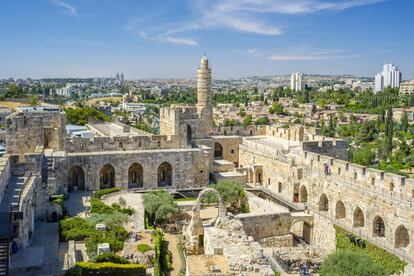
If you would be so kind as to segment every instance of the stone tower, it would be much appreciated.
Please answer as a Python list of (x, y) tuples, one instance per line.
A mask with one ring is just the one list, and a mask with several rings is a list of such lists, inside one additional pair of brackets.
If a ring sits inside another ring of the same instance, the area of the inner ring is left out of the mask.
[(202, 120), (202, 128), (206, 136), (209, 136), (211, 134), (213, 125), (213, 111), (212, 102), (211, 79), (211, 69), (208, 64), (208, 60), (205, 55), (201, 59), (200, 66), (197, 71), (197, 100), (198, 98), (197, 107), (197, 112)]

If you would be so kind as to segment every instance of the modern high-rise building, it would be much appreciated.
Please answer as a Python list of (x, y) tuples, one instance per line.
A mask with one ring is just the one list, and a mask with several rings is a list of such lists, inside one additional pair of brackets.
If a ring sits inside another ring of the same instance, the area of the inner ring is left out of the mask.
[(303, 90), (304, 88), (303, 78), (303, 74), (300, 72), (296, 72), (291, 75), (291, 90), (295, 92), (297, 92)]
[(397, 67), (393, 64), (385, 64), (383, 67), (383, 71), (379, 73), (376, 74), (375, 79), (375, 92), (381, 91), (382, 90), (387, 87), (396, 88), (400, 87), (400, 85), (402, 77), (402, 73), (400, 72), (398, 67)]

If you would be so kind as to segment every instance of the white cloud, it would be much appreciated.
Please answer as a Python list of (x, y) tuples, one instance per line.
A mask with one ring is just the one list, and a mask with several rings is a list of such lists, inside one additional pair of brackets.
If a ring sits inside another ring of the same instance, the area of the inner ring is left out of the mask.
[(63, 1), (59, 0), (53, 0), (52, 3), (63, 8), (64, 8), (63, 14), (71, 16), (77, 16), (77, 8), (75, 6)]
[[(276, 36), (282, 34), (285, 28), (275, 23), (276, 15), (284, 14), (293, 15), (308, 14), (326, 11), (339, 11), (365, 5), (369, 5), (389, 0), (339, 0), (335, 1), (331, 0), (272, 0), (195, 0), (195, 5), (191, 7), (197, 15), (194, 20), (185, 21), (180, 23), (167, 23), (147, 24), (148, 28), (143, 28), (144, 21), (140, 20), (130, 21), (125, 29), (134, 33), (141, 32), (152, 33), (152, 36), (140, 37), (165, 42), (190, 46), (197, 46), (199, 42), (194, 39), (181, 36), (180, 34), (207, 29), (229, 29), (254, 34), (270, 36)], [(321, 57), (316, 56), (300, 57), (290, 56), (291, 59), (321, 59)], [(284, 57), (273, 56), (274, 61)]]
[(198, 42), (192, 39), (186, 38), (181, 38), (169, 36), (167, 36), (166, 38), (165, 36), (165, 41), (175, 44), (178, 44), (190, 46), (197, 46), (198, 44)]

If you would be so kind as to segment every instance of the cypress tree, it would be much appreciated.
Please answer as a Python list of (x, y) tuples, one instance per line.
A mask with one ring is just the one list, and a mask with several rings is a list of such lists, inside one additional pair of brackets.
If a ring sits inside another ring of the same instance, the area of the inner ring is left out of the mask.
[(408, 116), (406, 112), (404, 112), (404, 113), (401, 120), (401, 130), (405, 132), (409, 131), (408, 130)]

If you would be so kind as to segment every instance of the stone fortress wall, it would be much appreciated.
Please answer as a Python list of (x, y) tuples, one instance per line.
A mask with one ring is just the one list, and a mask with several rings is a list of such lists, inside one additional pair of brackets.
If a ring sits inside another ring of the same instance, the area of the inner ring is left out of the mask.
[[(239, 158), (240, 166), (247, 168), (258, 168), (254, 172), (262, 174), (262, 181), (255, 184), (264, 186), (288, 201), (304, 205), (315, 213), (315, 219), (324, 222), (325, 227), (314, 227), (313, 232), (312, 243), (323, 250), (327, 248), (326, 240), (328, 236), (332, 236), (333, 224), (337, 224), (347, 229), (360, 234), (378, 245), (406, 258), (414, 258), (414, 244), (412, 240), (414, 233), (412, 222), (413, 217), (414, 179), (353, 164), (337, 158), (345, 155), (345, 142), (322, 137), (314, 134), (307, 134), (303, 128), (284, 129), (269, 127), (267, 132), (272, 134), (264, 138), (256, 137), (248, 137), (244, 138), (239, 150)], [(249, 177), (247, 173), (247, 182), (254, 182), (255, 177)], [(278, 139), (270, 138), (272, 135)]]

